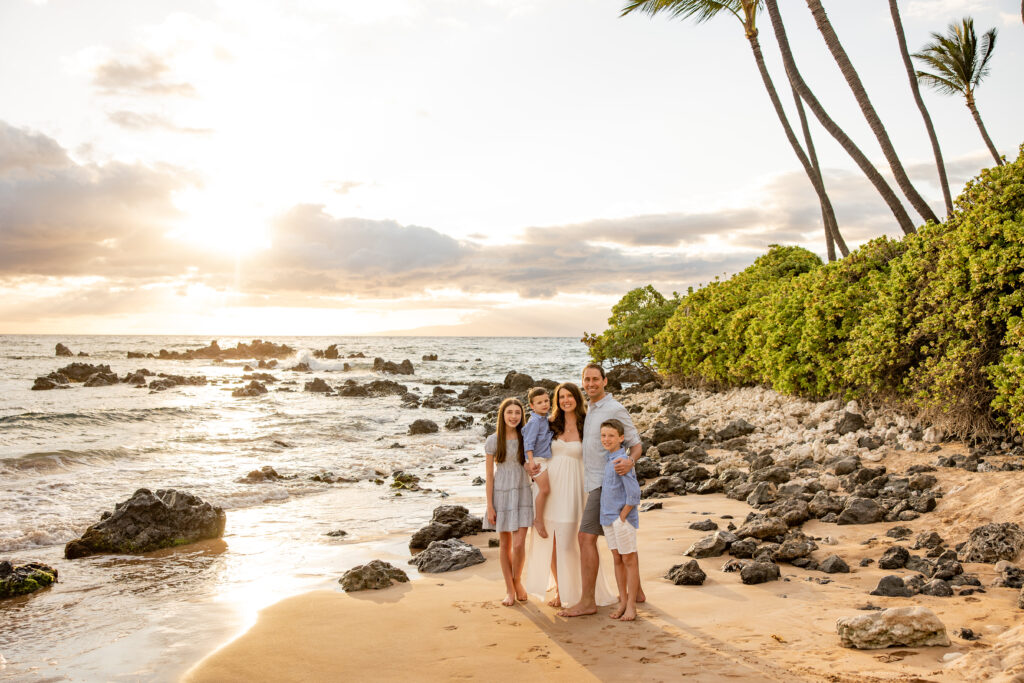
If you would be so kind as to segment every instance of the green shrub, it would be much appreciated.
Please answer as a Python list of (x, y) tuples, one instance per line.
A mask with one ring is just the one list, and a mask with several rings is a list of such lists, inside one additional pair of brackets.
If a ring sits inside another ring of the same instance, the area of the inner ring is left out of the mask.
[(612, 309), (612, 314), (608, 321), (609, 327), (599, 335), (584, 333), (584, 342), (588, 345), (591, 358), (596, 362), (600, 363), (606, 360), (639, 363), (649, 362), (653, 354), (650, 347), (651, 338), (662, 329), (680, 302), (677, 292), (668, 300), (650, 285), (629, 291)]

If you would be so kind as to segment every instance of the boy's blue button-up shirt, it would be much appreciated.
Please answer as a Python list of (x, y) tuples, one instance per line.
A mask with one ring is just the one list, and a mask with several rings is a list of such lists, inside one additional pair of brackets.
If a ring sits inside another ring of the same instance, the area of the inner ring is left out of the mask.
[(629, 457), (623, 447), (613, 452), (604, 451), (606, 458), (606, 462), (601, 490), (601, 504), (600, 521), (603, 526), (610, 526), (619, 516), (624, 505), (633, 505), (625, 520), (638, 529), (639, 524), (638, 507), (640, 500), (640, 487), (634, 469), (630, 470), (626, 475), (619, 475), (615, 472), (613, 464), (615, 460)]
[(523, 430), (524, 452), (533, 451), (534, 458), (551, 458), (551, 443), (553, 435), (547, 416), (537, 413), (533, 413)]

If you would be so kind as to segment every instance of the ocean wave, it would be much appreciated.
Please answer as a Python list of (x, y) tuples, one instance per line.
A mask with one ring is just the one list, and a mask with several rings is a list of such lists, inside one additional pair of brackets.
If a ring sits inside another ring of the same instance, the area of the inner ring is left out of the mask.
[(13, 457), (0, 459), (0, 472), (5, 470), (9, 472), (35, 472), (65, 469), (77, 466), (95, 466), (105, 464), (148, 452), (157, 450), (156, 448), (140, 449), (114, 448), (116, 449), (97, 449), (81, 451), (65, 450), (35, 452)]
[[(353, 361), (341, 359), (333, 360), (319, 359), (314, 357), (312, 349), (299, 349), (294, 356), (284, 362), (285, 367), (295, 364), (304, 363), (313, 371), (338, 372), (344, 371), (344, 367), (347, 362), (351, 366)], [(366, 363), (365, 358), (362, 363)]]
[(142, 408), (127, 410), (100, 410), (62, 413), (38, 412), (29, 412), (4, 416), (0, 416), (0, 426), (12, 426), (31, 427), (35, 426), (60, 427), (82, 425), (99, 425), (126, 422), (130, 423), (151, 421), (155, 419), (172, 420), (187, 416), (196, 417), (209, 412), (208, 410), (188, 407), (169, 407)]

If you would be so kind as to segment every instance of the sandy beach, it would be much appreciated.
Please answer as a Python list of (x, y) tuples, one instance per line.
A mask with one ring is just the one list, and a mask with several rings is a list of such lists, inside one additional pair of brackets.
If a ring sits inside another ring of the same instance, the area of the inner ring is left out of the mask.
[[(851, 567), (850, 574), (826, 574), (782, 564), (782, 581), (743, 586), (737, 574), (720, 571), (728, 555), (698, 560), (708, 577), (703, 586), (677, 586), (662, 577), (672, 565), (685, 561), (684, 550), (706, 534), (687, 527), (706, 516), (724, 525), (728, 514), (740, 522), (752, 508), (719, 494), (665, 498), (663, 509), (642, 513), (640, 539), (641, 575), (648, 599), (634, 624), (609, 620), (610, 608), (602, 608), (597, 616), (569, 619), (556, 616), (556, 610), (533, 599), (508, 609), (501, 606), (502, 584), (495, 549), (487, 548), (488, 533), (465, 538), (482, 549), (487, 562), (456, 572), (434, 575), (383, 590), (352, 593), (317, 591), (287, 599), (264, 610), (251, 630), (202, 661), (184, 677), (189, 682), (234, 680), (297, 681), (360, 678), (370, 680), (510, 680), (514, 679), (609, 680), (641, 675), (645, 680), (752, 680), (805, 681), (1024, 680), (1024, 640), (1015, 590), (992, 588), (986, 593), (945, 598), (918, 595), (910, 599), (867, 595), (888, 570), (857, 566), (862, 558), (877, 558), (894, 540), (884, 535), (893, 523), (839, 526), (812, 520), (803, 525), (805, 533), (817, 537), (831, 536), (836, 545), (823, 545), (815, 557), (837, 552)], [(1020, 519), (1024, 504), (1017, 473), (976, 473), (945, 469), (937, 474), (948, 492), (934, 512), (905, 524), (915, 532), (938, 528), (953, 538), (986, 521)], [(884, 608), (915, 604), (931, 608), (947, 626), (952, 646), (858, 651), (840, 647), (835, 619), (856, 614), (866, 602)], [(890, 467), (934, 460), (935, 454), (894, 453)], [(988, 586), (995, 575), (992, 564), (964, 564)], [(970, 643), (953, 635), (962, 626), (973, 629), (981, 639)], [(952, 453), (964, 446), (950, 443), (942, 452)]]

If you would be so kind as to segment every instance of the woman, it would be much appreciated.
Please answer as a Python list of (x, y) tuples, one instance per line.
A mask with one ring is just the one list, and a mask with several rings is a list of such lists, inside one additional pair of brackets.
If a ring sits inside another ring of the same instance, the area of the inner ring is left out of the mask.
[[(548, 532), (548, 538), (541, 538), (535, 531), (530, 534), (525, 584), (527, 591), (542, 598), (553, 580), (555, 594), (548, 604), (555, 607), (574, 604), (581, 598), (582, 590), (580, 556), (577, 538), (585, 500), (582, 453), (582, 432), (587, 410), (580, 390), (573, 382), (559, 384), (554, 393), (555, 399), (550, 421), (554, 437), (551, 443), (551, 458), (547, 469), (551, 493), (544, 510), (544, 524)], [(596, 598), (599, 605), (610, 604), (615, 601), (602, 573), (597, 580)]]

